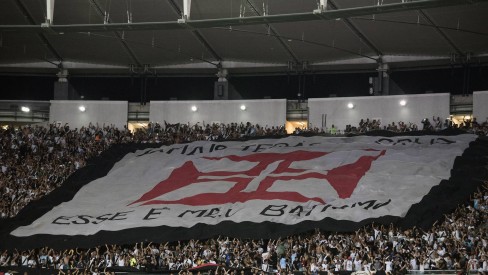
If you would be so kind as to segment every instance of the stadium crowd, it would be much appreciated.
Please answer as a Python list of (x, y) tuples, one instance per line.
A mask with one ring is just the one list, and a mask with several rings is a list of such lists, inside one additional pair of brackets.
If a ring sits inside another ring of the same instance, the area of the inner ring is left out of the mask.
[(148, 272), (159, 272), (191, 274), (192, 269), (196, 274), (199, 267), (213, 267), (211, 274), (260, 274), (264, 272), (272, 272), (282, 274), (291, 274), (295, 271), (301, 271), (307, 274), (351, 272), (358, 274), (405, 274), (409, 271), (425, 272), (429, 270), (455, 270), (463, 274), (467, 272), (483, 274), (488, 273), (488, 233), (487, 229), (488, 207), (488, 182), (465, 204), (460, 206), (452, 213), (445, 215), (443, 220), (435, 223), (430, 230), (425, 231), (419, 228), (403, 230), (392, 225), (387, 226), (372, 224), (351, 233), (329, 232), (316, 231), (270, 240), (220, 237), (204, 240), (192, 240), (158, 244), (150, 243), (138, 243), (128, 246), (108, 245), (87, 249), (54, 250), (47, 247), (25, 251), (0, 251), (0, 266), (9, 267), (49, 268), (61, 274), (100, 274), (122, 269), (137, 269)]
[(284, 127), (263, 127), (249, 123), (213, 124), (208, 124), (204, 126), (183, 124), (167, 124), (163, 127), (158, 123), (149, 123), (147, 129), (137, 129), (133, 134), (126, 128), (120, 130), (112, 125), (107, 125), (90, 124), (86, 127), (71, 129), (69, 125), (51, 124), (47, 127), (39, 126), (28, 126), (17, 128), (0, 129), (0, 218), (14, 217), (28, 203), (49, 193), (54, 189), (60, 186), (69, 175), (86, 164), (87, 159), (98, 155), (113, 144), (124, 143), (156, 143), (169, 144), (205, 140), (239, 139), (244, 137), (267, 136), (281, 136), (286, 135)]
[(42, 197), (61, 185), (68, 176), (77, 169), (84, 166), (87, 159), (97, 155), (109, 147), (112, 142), (113, 137), (118, 131), (110, 127), (102, 128), (91, 125), (78, 129), (71, 130), (68, 125), (61, 126), (52, 124), (48, 127), (34, 126), (28, 126), (15, 129), (11, 128), (0, 131), (0, 214), (1, 218), (13, 217), (26, 205), (31, 201)]
[[(86, 164), (87, 159), (98, 155), (113, 144), (124, 143), (154, 143), (169, 144), (189, 142), (200, 140), (235, 140), (243, 138), (270, 136), (287, 136), (286, 129), (282, 126), (263, 127), (257, 124), (243, 123), (191, 125), (187, 124), (169, 124), (164, 121), (164, 125), (157, 123), (149, 123), (147, 128), (137, 129), (132, 133), (126, 128), (120, 130), (112, 125), (107, 125), (90, 124), (85, 127), (71, 129), (69, 125), (51, 124), (46, 127), (42, 126), (27, 126), (15, 128), (0, 129), (0, 218), (14, 217), (28, 203), (49, 193), (55, 188), (60, 186), (69, 175)], [(360, 121), (359, 127), (347, 127), (344, 133), (361, 133), (380, 129), (381, 121), (367, 119)], [(488, 121), (478, 125), (475, 118), (464, 122), (460, 127), (468, 131), (482, 135), (488, 134)], [(427, 118), (422, 121), (424, 130), (440, 130), (454, 126), (448, 120), (441, 125), (440, 119), (434, 117), (432, 125)], [(392, 122), (385, 130), (399, 132), (412, 131), (419, 128), (411, 122), (408, 127), (403, 121), (396, 124)], [(294, 134), (326, 134), (323, 130), (315, 128), (296, 129)]]
[[(454, 123), (451, 118), (447, 118), (443, 121), (438, 117), (433, 116), (432, 119), (426, 118), (421, 121), (422, 127), (419, 127), (416, 123), (400, 121), (396, 123), (394, 121), (386, 125), (381, 125), (381, 119), (361, 119), (358, 126), (346, 125), (345, 134), (360, 134), (376, 130), (383, 130), (401, 133), (421, 130), (426, 131), (438, 131), (450, 128), (457, 128), (462, 129), (468, 132), (477, 134), (485, 137), (488, 133), (488, 119), (484, 122), (480, 124), (477, 122), (476, 118), (466, 118), (458, 124)], [(336, 130), (332, 131), (336, 133)]]
[[(488, 272), (488, 233), (484, 224), (488, 214), (488, 190), (486, 185), (482, 192), (478, 192), (469, 203), (459, 208), (426, 232), (418, 228), (403, 230), (390, 226), (369, 225), (353, 233), (312, 232), (307, 234), (289, 236), (274, 240), (243, 240), (220, 237), (208, 240), (195, 240), (163, 244), (141, 243), (130, 246), (109, 245), (88, 249), (75, 249), (60, 251), (46, 247), (27, 251), (0, 251), (0, 266), (20, 266), (36, 268), (54, 268), (63, 273), (74, 272), (99, 274), (106, 268), (129, 267), (145, 270), (164, 270), (176, 273), (205, 264), (222, 264), (217, 274), (230, 274), (240, 269), (253, 273), (264, 271), (274, 271), (287, 274), (293, 271), (304, 271), (308, 273), (348, 271), (363, 272), (381, 272), (402, 274), (409, 270), (455, 269)], [(69, 125), (51, 124), (47, 127), (29, 126), (0, 130), (0, 216), (4, 218), (13, 217), (29, 202), (40, 198), (60, 186), (71, 173), (84, 166), (89, 158), (99, 155), (114, 143), (156, 143), (169, 144), (203, 140), (237, 139), (258, 136), (286, 136), (284, 127), (263, 127), (246, 123), (192, 125), (186, 124), (169, 124), (165, 122), (164, 126), (158, 123), (150, 123), (147, 128), (136, 130), (133, 134), (126, 128), (120, 130), (112, 126), (92, 124), (78, 129), (71, 129)], [(474, 119), (463, 126), (477, 133), (481, 131), (487, 132), (488, 123), (478, 124)], [(367, 119), (360, 122), (360, 129), (373, 130), (381, 124)], [(317, 128), (299, 132), (322, 133)]]

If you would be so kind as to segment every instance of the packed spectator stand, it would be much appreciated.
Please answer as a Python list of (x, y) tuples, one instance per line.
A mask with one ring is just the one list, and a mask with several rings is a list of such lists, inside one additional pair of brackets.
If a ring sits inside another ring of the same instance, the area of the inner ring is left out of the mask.
[(362, 134), (370, 131), (379, 130), (384, 130), (399, 133), (416, 131), (420, 130), (427, 131), (438, 131), (450, 128), (456, 128), (464, 130), (470, 133), (474, 133), (482, 136), (486, 136), (488, 132), (488, 119), (482, 123), (478, 123), (476, 118), (465, 119), (459, 124), (454, 123), (449, 117), (443, 120), (439, 117), (432, 116), (432, 119), (426, 118), (421, 121), (421, 128), (415, 122), (405, 122), (401, 121), (388, 123), (387, 125), (383, 125), (379, 119), (368, 119), (370, 118), (362, 119), (357, 126), (347, 125), (344, 131), (345, 134)]
[[(486, 228), (488, 209), (488, 183), (470, 200), (426, 231), (416, 228), (404, 230), (390, 226), (369, 225), (353, 233), (327, 232), (318, 231), (271, 240), (230, 239), (223, 236), (206, 240), (190, 240), (163, 244), (141, 243), (123, 246), (109, 244), (89, 249), (55, 250), (47, 247), (26, 251), (3, 251), (0, 255), (0, 266), (54, 269), (61, 274), (91, 273), (95, 274), (106, 273), (123, 268), (172, 273), (199, 272), (198, 267), (209, 266), (213, 274), (233, 274), (242, 271), (247, 274), (265, 272), (291, 273), (296, 270), (315, 274), (321, 272), (336, 273), (341, 271), (354, 272), (403, 274), (408, 271), (445, 270), (488, 272), (488, 235)], [(170, 144), (204, 140), (232, 140), (257, 136), (286, 136), (284, 127), (263, 127), (246, 123), (190, 125), (186, 124), (150, 123), (146, 129), (140, 129), (132, 133), (126, 129), (119, 130), (112, 126), (92, 124), (78, 129), (71, 129), (69, 125), (51, 124), (47, 127), (29, 126), (0, 130), (0, 214), (2, 218), (14, 217), (28, 203), (45, 195), (61, 185), (70, 174), (84, 166), (89, 158), (96, 156), (114, 144), (123, 143), (153, 143)], [(353, 134), (382, 128), (380, 121), (366, 119), (359, 122), (359, 127), (351, 127), (343, 133)], [(474, 120), (465, 122), (462, 128), (481, 135), (486, 135), (488, 123), (479, 124)], [(412, 122), (409, 126), (402, 122), (387, 126), (387, 130), (398, 132), (415, 129)], [(433, 126), (422, 121), (425, 130), (437, 130), (453, 125), (448, 123), (438, 128), (439, 118), (433, 118)], [(296, 133), (326, 134), (321, 130), (315, 129), (297, 129)]]
[(146, 243), (138, 243), (126, 246), (108, 245), (87, 249), (54, 250), (46, 247), (27, 251), (4, 251), (0, 256), (0, 266), (36, 268), (58, 270), (61, 275), (69, 272), (98, 274), (104, 271), (139, 269), (147, 272), (156, 271), (176, 274), (188, 271), (199, 272), (198, 267), (214, 267), (211, 272), (215, 274), (230, 274), (240, 270), (248, 274), (258, 274), (262, 272), (277, 272), (281, 274), (289, 274), (295, 271), (302, 271), (312, 275), (320, 272), (337, 273), (342, 271), (369, 274), (373, 273), (404, 274), (408, 271), (426, 272), (430, 270), (455, 270), (461, 272), (482, 273), (487, 272), (488, 235), (486, 230), (488, 210), (488, 182), (483, 189), (473, 195), (472, 199), (459, 207), (427, 231), (417, 228), (402, 230), (393, 226), (380, 226), (373, 224), (351, 233), (327, 232), (316, 231), (305, 234), (290, 236), (273, 240), (231, 239), (222, 236), (207, 240), (191, 240), (160, 244)]
[(86, 164), (87, 159), (96, 156), (114, 144), (125, 143), (153, 143), (170, 144), (188, 142), (200, 140), (223, 140), (262, 136), (282, 136), (286, 135), (284, 127), (263, 127), (249, 123), (213, 124), (208, 124), (204, 126), (183, 124), (165, 124), (163, 128), (160, 123), (149, 123), (147, 129), (138, 129), (132, 134), (127, 128), (120, 130), (113, 126), (93, 124), (77, 129), (71, 129), (69, 125), (51, 124), (47, 127), (39, 126), (27, 126), (0, 130), (0, 191), (1, 196), (0, 207), (0, 218), (13, 217), (28, 203), (49, 193), (55, 188), (60, 186), (69, 175)]

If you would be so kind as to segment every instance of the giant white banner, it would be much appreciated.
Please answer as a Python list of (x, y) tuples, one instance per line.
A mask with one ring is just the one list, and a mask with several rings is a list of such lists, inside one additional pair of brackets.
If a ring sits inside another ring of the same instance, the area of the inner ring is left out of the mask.
[(92, 235), (102, 231), (119, 231), (124, 229), (162, 226), (180, 228), (189, 228), (199, 224), (215, 225), (225, 221), (258, 223), (269, 222), (292, 225), (305, 221), (320, 221), (326, 218), (356, 222), (384, 216), (404, 217), (412, 205), (419, 202), (430, 190), (444, 179), (448, 179), (456, 156), (460, 155), (477, 136), (471, 135), (452, 136), (372, 137), (337, 138), (323, 137), (290, 137), (279, 139), (264, 139), (241, 142), (196, 142), (142, 150), (127, 155), (114, 166), (107, 175), (91, 182), (82, 187), (70, 201), (58, 205), (29, 225), (18, 227), (11, 234), (20, 238), (39, 234), (76, 235)]

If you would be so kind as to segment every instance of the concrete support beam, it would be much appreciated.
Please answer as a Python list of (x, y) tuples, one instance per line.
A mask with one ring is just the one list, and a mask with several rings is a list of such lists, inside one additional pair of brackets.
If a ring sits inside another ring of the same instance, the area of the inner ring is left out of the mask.
[(374, 93), (377, 95), (389, 95), (390, 78), (389, 77), (389, 65), (385, 63), (380, 63), (378, 67), (378, 92), (380, 93)]

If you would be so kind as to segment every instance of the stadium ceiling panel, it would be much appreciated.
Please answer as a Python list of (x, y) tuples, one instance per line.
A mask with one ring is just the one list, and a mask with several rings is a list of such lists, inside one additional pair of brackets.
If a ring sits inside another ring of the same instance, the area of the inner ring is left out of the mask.
[(3, 25), (22, 25), (26, 23), (26, 22), (23, 17), (21, 11), (16, 7), (16, 3), (13, 1), (4, 1), (0, 2), (0, 24)]
[(266, 73), (285, 73), (293, 67), (314, 71), (354, 70), (376, 70), (381, 62), (388, 62), (391, 68), (404, 68), (424, 66), (450, 66), (465, 62), (488, 63), (488, 0), (328, 0), (325, 9), (318, 8), (316, 0), (287, 1), (255, 0), (217, 0), (191, 1), (190, 13), (184, 18), (184, 0), (83, 0), (55, 1), (52, 22), (47, 22), (48, 13), (46, 0), (0, 0), (0, 72), (11, 73), (35, 72), (53, 74), (61, 67), (69, 70), (71, 75), (82, 73), (132, 74), (135, 68), (150, 67), (151, 71), (160, 74), (215, 74), (220, 67), (227, 68), (230, 74)]
[(371, 49), (349, 30), (342, 20), (333, 20), (331, 21), (320, 21), (274, 24), (276, 28), (282, 35), (294, 50), (303, 60), (311, 61), (330, 61), (341, 60), (350, 58), (365, 57), (369, 57), (376, 58), (375, 52)]
[(122, 65), (129, 64), (134, 62), (129, 55), (125, 53), (117, 38), (114, 33), (110, 32), (104, 33), (92, 33), (88, 34), (84, 33), (67, 33), (61, 36), (53, 36), (49, 37), (52, 44), (64, 58), (64, 60), (75, 61), (82, 61), (88, 63), (96, 64), (99, 63), (111, 65)]
[(145, 65), (146, 64), (171, 65), (198, 62), (200, 59), (214, 61), (211, 53), (195, 39), (191, 32), (189, 32), (182, 30), (171, 31), (171, 39), (168, 38), (168, 31), (149, 31), (127, 32), (125, 34), (125, 40), (130, 46)]
[(261, 35), (266, 33), (262, 26), (242, 26), (231, 31), (223, 28), (201, 29), (202, 34), (210, 40), (215, 41), (213, 45), (217, 52), (221, 53), (223, 60), (242, 61), (271, 63), (281, 63), (285, 60), (290, 60), (293, 58), (288, 55), (286, 51), (273, 36)]
[[(361, 31), (368, 34), (368, 37), (375, 42), (385, 55), (432, 55), (436, 56), (441, 55), (445, 55), (453, 51), (447, 43), (446, 43), (439, 37), (434, 28), (430, 27), (408, 24), (400, 24), (389, 22), (383, 22), (379, 23), (374, 21), (358, 20), (353, 20)], [(402, 35), (396, 35), (394, 39), (384, 39), (384, 34), (392, 34), (396, 32), (400, 33)]]

